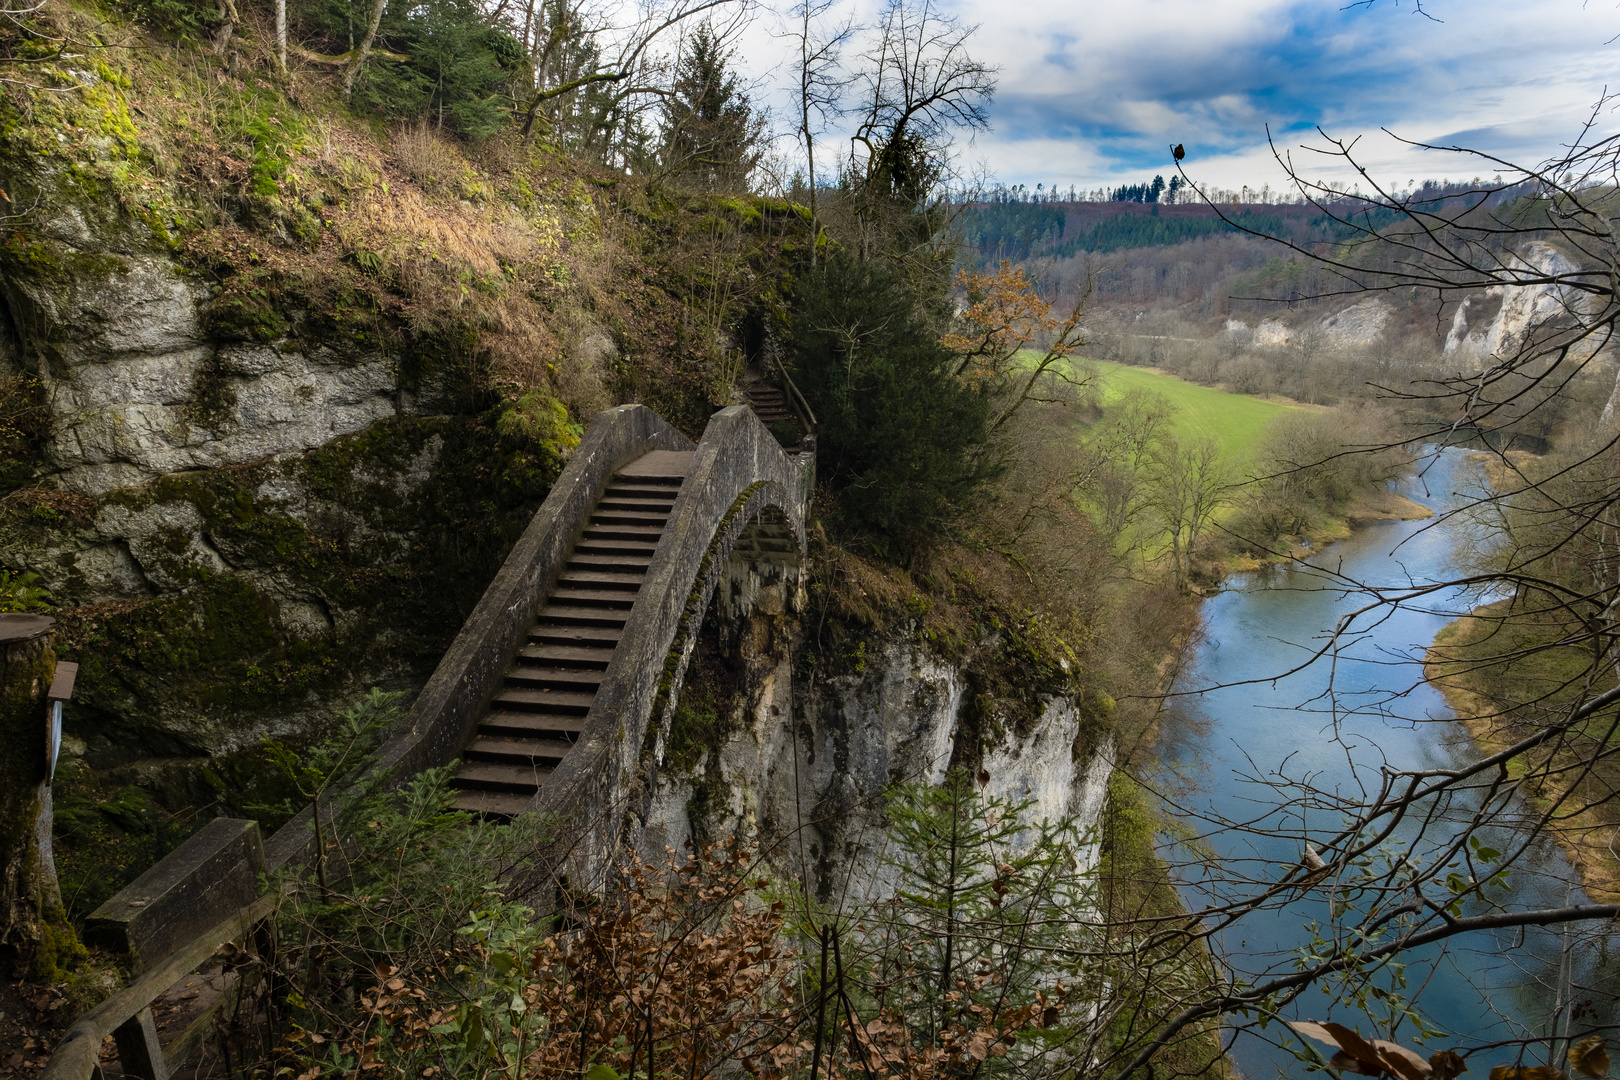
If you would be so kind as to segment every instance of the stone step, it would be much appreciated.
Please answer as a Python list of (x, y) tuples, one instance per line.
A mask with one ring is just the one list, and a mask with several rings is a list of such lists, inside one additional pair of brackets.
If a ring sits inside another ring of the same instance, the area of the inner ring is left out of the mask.
[(650, 565), (650, 553), (646, 556), (613, 555), (607, 554), (590, 554), (580, 555), (577, 551), (566, 567), (565, 575), (597, 573), (618, 575), (636, 579), (639, 585)]
[(615, 589), (633, 592), (639, 589), (645, 577), (644, 571), (635, 570), (617, 571), (605, 571), (577, 569), (570, 563), (559, 580), (558, 588), (582, 588)]
[(464, 752), (468, 760), (499, 763), (547, 762), (554, 766), (572, 749), (573, 743), (569, 740), (481, 736), (474, 738)]
[(591, 523), (584, 532), (584, 540), (588, 542), (613, 541), (641, 541), (655, 544), (664, 529), (662, 525), (615, 524), (600, 524)]
[(502, 790), (533, 793), (538, 790), (553, 770), (550, 766), (464, 761), (457, 768), (452, 779), (453, 785), (461, 789)]
[(664, 500), (631, 498), (610, 496), (604, 498), (597, 503), (594, 513), (643, 513), (667, 516), (673, 505), (675, 492), (671, 490), (671, 497)]
[(549, 603), (537, 614), (537, 624), (546, 624), (551, 626), (592, 627), (620, 630), (625, 624), (629, 610), (553, 604)]
[(656, 548), (657, 537), (638, 537), (630, 540), (609, 538), (593, 539), (587, 537), (581, 539), (574, 549), (571, 559), (586, 556), (596, 558), (608, 556), (640, 560), (644, 564), (650, 560)]
[(559, 623), (551, 625), (536, 625), (529, 630), (528, 639), (532, 645), (598, 648), (608, 652), (616, 646), (622, 635), (622, 623), (617, 626), (603, 626), (575, 625)]
[(644, 498), (657, 499), (672, 502), (678, 494), (679, 483), (672, 484), (661, 481), (645, 481), (638, 479), (627, 479), (612, 481), (604, 491), (604, 498)]
[(587, 647), (560, 645), (543, 645), (527, 644), (520, 647), (517, 654), (518, 662), (534, 662), (573, 670), (597, 672), (605, 669), (612, 655), (612, 642), (598, 647)]
[(507, 673), (506, 678), (508, 686), (570, 690), (594, 694), (600, 684), (601, 672), (597, 670), (564, 667), (547, 664), (526, 663), (520, 655), (516, 664)]
[(630, 610), (635, 600), (636, 592), (617, 589), (591, 588), (573, 588), (559, 585), (550, 598), (547, 606), (582, 607)]
[(525, 812), (533, 798), (532, 794), (516, 794), (505, 792), (478, 790), (464, 790), (455, 795), (449, 803), (453, 809), (495, 820), (510, 820)]
[(638, 483), (663, 482), (678, 485), (690, 469), (696, 451), (651, 451), (621, 468), (617, 475), (617, 479), (628, 479)]
[(668, 513), (661, 514), (621, 511), (599, 512), (592, 512), (590, 520), (591, 526), (650, 526), (661, 530), (668, 522)]
[(576, 736), (582, 732), (584, 725), (583, 716), (549, 715), (498, 710), (489, 713), (480, 722), (478, 729), (479, 735), (490, 737), (547, 738), (565, 739), (569, 736)]
[(514, 687), (508, 686), (496, 694), (492, 702), (492, 708), (515, 712), (544, 712), (548, 714), (582, 716), (588, 712), (595, 695), (594, 691), (588, 692), (540, 688)]

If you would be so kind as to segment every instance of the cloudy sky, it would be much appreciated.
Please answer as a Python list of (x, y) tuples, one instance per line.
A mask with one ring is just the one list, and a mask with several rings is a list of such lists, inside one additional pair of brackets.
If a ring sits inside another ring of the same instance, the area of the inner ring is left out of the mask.
[[(1379, 0), (1369, 7), (1345, 8), (1345, 0), (942, 0), (942, 6), (979, 27), (974, 50), (1001, 70), (990, 130), (964, 151), (1003, 182), (1091, 187), (1137, 181), (1170, 168), (1168, 144), (1185, 143), (1190, 176), (1222, 187), (1277, 185), (1283, 178), (1266, 145), (1266, 125), (1310, 175), (1343, 179), (1346, 171), (1298, 147), (1315, 142), (1318, 125), (1337, 137), (1363, 137), (1358, 153), (1387, 181), (1491, 174), (1488, 165), (1446, 154), (1406, 150), (1378, 130), (1385, 127), (1408, 139), (1483, 149), (1509, 160), (1535, 163), (1573, 137), (1605, 87), (1620, 88), (1620, 0), (1425, 0), (1426, 19), (1409, 0)], [(1620, 123), (1620, 112), (1609, 111), (1602, 122), (1610, 130)]]

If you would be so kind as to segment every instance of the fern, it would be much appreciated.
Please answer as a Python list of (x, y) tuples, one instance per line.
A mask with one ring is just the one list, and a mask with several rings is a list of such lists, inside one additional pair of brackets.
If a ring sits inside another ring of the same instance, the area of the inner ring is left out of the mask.
[(51, 592), (41, 585), (39, 576), (33, 572), (0, 570), (0, 612), (9, 613), (48, 612), (54, 607)]

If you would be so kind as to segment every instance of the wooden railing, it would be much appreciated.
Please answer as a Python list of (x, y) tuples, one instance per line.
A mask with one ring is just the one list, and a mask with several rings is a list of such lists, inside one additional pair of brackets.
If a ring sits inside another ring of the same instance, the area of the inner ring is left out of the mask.
[(802, 424), (807, 435), (814, 435), (816, 428), (816, 419), (809, 404), (792, 379), (782, 361), (778, 352), (771, 351), (771, 358), (781, 378), (785, 395), (789, 404)]
[(150, 1005), (192, 971), (210, 960), (227, 944), (241, 942), (244, 949), (266, 955), (271, 947), (270, 919), (281, 896), (273, 892), (231, 914), (77, 1020), (56, 1047), (40, 1080), (88, 1080), (96, 1071), (103, 1042), (109, 1034), (114, 1037), (124, 1074), (144, 1080), (166, 1080), (196, 1049), (210, 1029), (216, 1012), (233, 1003), (240, 982), (200, 1015), (166, 1048), (161, 1045)]

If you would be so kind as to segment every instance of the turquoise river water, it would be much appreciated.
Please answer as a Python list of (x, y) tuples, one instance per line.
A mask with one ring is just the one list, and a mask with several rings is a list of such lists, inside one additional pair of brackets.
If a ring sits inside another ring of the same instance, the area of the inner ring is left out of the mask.
[[(1423, 681), (1416, 662), (1441, 627), (1480, 600), (1453, 591), (1389, 611), (1339, 648), (1334, 658), (1271, 681), (1300, 663), (1344, 614), (1368, 603), (1327, 573), (1292, 564), (1234, 576), (1203, 606), (1204, 637), (1177, 683), (1177, 690), (1216, 689), (1174, 700), (1160, 746), (1168, 766), (1160, 783), (1184, 829), (1198, 840), (1165, 841), (1189, 908), (1252, 893), (1301, 858), (1301, 836), (1326, 837), (1343, 823), (1332, 799), (1377, 789), (1380, 769), (1445, 768), (1479, 754), (1437, 691)], [(1577, 1020), (1620, 1021), (1620, 942), (1588, 928), (1472, 933), (1424, 948), (1411, 958), (1404, 991), (1448, 1037), (1420, 1045), (1409, 1020), (1396, 1025), (1393, 1037), (1426, 1053), (1435, 1048), (1549, 1035), (1561, 1029), (1572, 1000)], [(1320, 552), (1311, 562), (1354, 580), (1396, 586), (1447, 578), (1463, 530), (1457, 524), (1421, 521), (1377, 523)], [(1309, 923), (1328, 924), (1324, 890), (1315, 890), (1281, 910), (1250, 915), (1214, 943), (1236, 976), (1256, 980), (1293, 971), (1295, 951), (1310, 942)], [(1531, 909), (1586, 901), (1567, 862), (1551, 844), (1536, 844), (1511, 870), (1506, 903)], [(1263, 1032), (1237, 1030), (1231, 1055), (1248, 1078), (1306, 1075), (1307, 1067), (1276, 1043), (1278, 1025)], [(1444, 510), (1465, 478), (1464, 451), (1446, 450), (1401, 491), (1417, 501)], [(1368, 1032), (1369, 1018), (1312, 989), (1284, 1011), (1290, 1018), (1337, 1020)], [(1514, 1061), (1514, 1049), (1473, 1054), (1470, 1073), (1483, 1079), (1491, 1065)], [(1215, 827), (1215, 818), (1292, 832), (1289, 838)], [(1284, 784), (1303, 781), (1320, 793), (1302, 804)], [(1524, 1064), (1542, 1064), (1547, 1051), (1527, 1053)], [(1508, 836), (1485, 837), (1505, 850)]]

